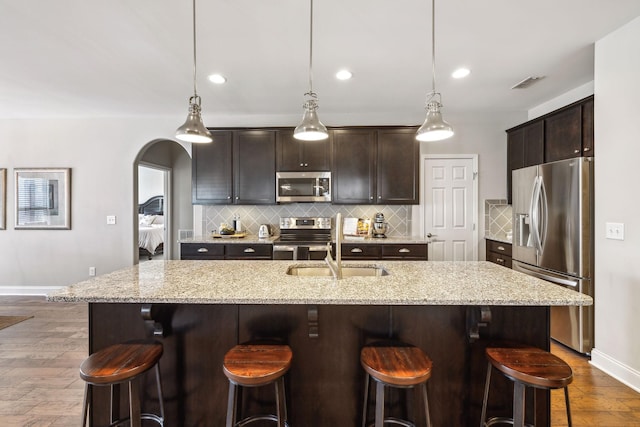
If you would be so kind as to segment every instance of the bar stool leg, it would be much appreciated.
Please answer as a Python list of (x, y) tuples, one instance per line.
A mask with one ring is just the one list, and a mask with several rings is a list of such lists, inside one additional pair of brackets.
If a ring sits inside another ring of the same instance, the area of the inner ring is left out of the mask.
[(90, 385), (87, 383), (85, 383), (85, 388), (83, 404), (83, 416), (82, 427), (86, 427), (87, 423), (88, 414), (89, 408), (89, 389)]
[(161, 421), (161, 425), (164, 426), (165, 415), (164, 410), (163, 396), (161, 378), (159, 364), (156, 364), (155, 370), (156, 372), (156, 379), (157, 389), (159, 400), (159, 405)]
[(524, 412), (525, 390), (525, 385), (519, 382), (514, 382), (513, 409), (513, 427), (524, 427), (524, 422), (525, 416)]
[(363, 408), (362, 423), (362, 427), (366, 427), (367, 417), (368, 402), (369, 392), (370, 376), (367, 372), (365, 375), (364, 396)]
[(482, 410), (480, 423), (480, 427), (485, 427), (486, 423), (486, 410), (487, 408), (489, 391), (492, 367), (491, 363), (488, 363), (484, 394)]
[(237, 386), (233, 382), (229, 381), (229, 386), (228, 403), (227, 410), (226, 427), (234, 427), (236, 422), (237, 400)]
[(570, 409), (569, 396), (568, 387), (564, 387), (565, 397), (566, 409), (567, 415), (568, 427), (572, 427), (572, 422)]
[(376, 402), (375, 425), (375, 427), (383, 427), (384, 421), (384, 400), (385, 394), (384, 385), (381, 381), (377, 381), (376, 388), (376, 394), (375, 398)]
[(141, 413), (139, 392), (138, 381), (135, 379), (129, 381), (129, 390), (130, 422), (131, 427), (141, 427)]
[(286, 400), (285, 392), (284, 381), (283, 377), (280, 377), (275, 383), (276, 398), (277, 406), (277, 423), (278, 427), (285, 427), (287, 419)]
[(431, 427), (431, 423), (429, 409), (428, 399), (426, 383), (424, 383), (420, 385), (421, 390), (422, 388), (423, 401), (424, 399), (425, 412), (427, 427)]

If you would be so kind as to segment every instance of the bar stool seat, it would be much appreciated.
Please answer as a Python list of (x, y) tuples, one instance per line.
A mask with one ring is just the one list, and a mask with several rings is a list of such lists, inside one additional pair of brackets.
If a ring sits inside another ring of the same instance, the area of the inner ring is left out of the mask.
[[(524, 426), (525, 417), (524, 408), (526, 387), (530, 387), (549, 390), (564, 388), (568, 425), (572, 426), (568, 390), (568, 386), (573, 380), (572, 368), (564, 361), (551, 353), (538, 348), (522, 346), (524, 347), (488, 347), (485, 352), (488, 360), (488, 364), (481, 420), (481, 427), (490, 426), (497, 424), (510, 424), (520, 427)], [(513, 417), (496, 417), (486, 420), (486, 413), (492, 367), (514, 382), (513, 411)]]
[[(287, 426), (286, 400), (284, 382), (284, 377), (291, 365), (292, 359), (292, 352), (289, 346), (272, 344), (244, 344), (235, 346), (225, 354), (223, 365), (223, 371), (229, 380), (229, 390), (226, 427), (244, 426), (255, 421), (266, 420), (275, 421), (279, 427)], [(266, 415), (250, 416), (237, 421), (237, 403), (238, 387), (256, 387), (275, 384), (277, 413)]]
[[(83, 409), (83, 426), (86, 426), (89, 409), (89, 395), (91, 386), (111, 386), (111, 404), (110, 427), (129, 421), (132, 427), (140, 427), (142, 419), (155, 421), (158, 425), (163, 426), (164, 420), (164, 408), (160, 372), (158, 363), (163, 353), (163, 345), (157, 342), (133, 341), (107, 347), (92, 354), (81, 363), (80, 370), (80, 377), (86, 382)], [(138, 382), (137, 378), (155, 367), (156, 382), (160, 409), (160, 414), (141, 413)], [(129, 417), (116, 419), (115, 409), (119, 403), (114, 399), (115, 387), (123, 383), (128, 383), (129, 399)]]
[(413, 388), (418, 387), (422, 393), (427, 426), (431, 426), (428, 403), (426, 384), (432, 373), (432, 361), (420, 348), (403, 343), (377, 343), (363, 347), (361, 351), (361, 364), (366, 373), (362, 423), (363, 427), (367, 426), (367, 412), (369, 393), (369, 386), (371, 378), (376, 381), (375, 401), (376, 407), (374, 427), (381, 427), (386, 423), (392, 423), (407, 426), (414, 426), (411, 422), (391, 417), (385, 417), (384, 410), (385, 386), (399, 388)]

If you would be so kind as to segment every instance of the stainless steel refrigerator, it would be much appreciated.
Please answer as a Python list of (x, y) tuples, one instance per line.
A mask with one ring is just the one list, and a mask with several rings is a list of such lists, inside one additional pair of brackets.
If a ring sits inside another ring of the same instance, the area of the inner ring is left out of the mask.
[[(547, 280), (556, 284), (594, 297), (593, 194), (593, 158), (581, 157), (519, 169), (512, 172), (513, 252), (513, 269)], [(551, 306), (551, 337), (581, 353), (589, 354), (594, 346), (594, 306), (578, 307)]]

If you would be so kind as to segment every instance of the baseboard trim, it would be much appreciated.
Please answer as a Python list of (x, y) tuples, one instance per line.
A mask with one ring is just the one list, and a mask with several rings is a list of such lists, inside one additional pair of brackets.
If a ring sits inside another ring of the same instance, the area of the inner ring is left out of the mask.
[(640, 392), (640, 372), (620, 362), (608, 355), (594, 348), (591, 354), (591, 359), (590, 363), (594, 366), (599, 369), (638, 392)]
[(46, 295), (54, 291), (58, 290), (62, 288), (62, 286), (0, 286), (0, 295), (11, 296), (33, 296)]

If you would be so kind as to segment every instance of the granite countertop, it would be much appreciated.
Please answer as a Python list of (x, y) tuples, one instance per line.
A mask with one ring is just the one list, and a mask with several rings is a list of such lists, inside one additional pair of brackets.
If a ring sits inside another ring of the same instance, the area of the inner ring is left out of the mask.
[[(514, 306), (591, 305), (593, 298), (488, 262), (379, 261), (371, 264), (385, 267), (391, 274), (379, 277), (351, 277), (339, 280), (328, 277), (289, 276), (285, 272), (290, 265), (325, 265), (314, 261), (187, 261), (172, 260), (146, 262), (69, 286), (48, 295), (48, 301), (69, 302), (219, 304), (327, 304), (350, 305), (510, 305)], [(362, 262), (343, 262), (345, 266), (363, 265)]]
[(485, 234), (485, 239), (499, 242), (508, 244), (512, 244), (512, 239), (507, 239), (506, 235), (491, 235), (487, 234), (486, 236)]
[[(271, 236), (268, 238), (260, 238), (256, 235), (246, 235), (245, 237), (237, 238), (229, 236), (214, 237), (212, 236), (199, 236), (180, 240), (180, 243), (220, 243), (224, 244), (233, 243), (256, 244), (260, 243), (271, 244), (280, 236)], [(355, 244), (422, 244), (429, 243), (429, 239), (425, 238), (408, 236), (389, 236), (385, 238), (375, 238), (371, 237), (365, 238), (355, 238), (345, 237), (342, 243)]]

